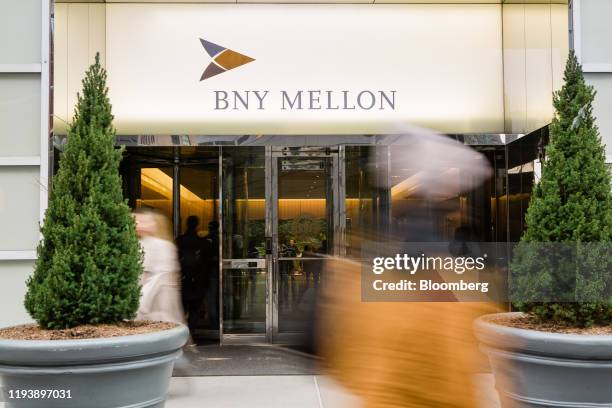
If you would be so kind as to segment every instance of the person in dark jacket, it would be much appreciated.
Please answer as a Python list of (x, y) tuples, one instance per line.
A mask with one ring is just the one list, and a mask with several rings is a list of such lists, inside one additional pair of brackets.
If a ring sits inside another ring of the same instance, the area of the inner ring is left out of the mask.
[(210, 329), (219, 330), (219, 224), (215, 219), (208, 224), (208, 234), (203, 238), (204, 242), (204, 247), (203, 258), (205, 279), (207, 283), (206, 296), (208, 319), (208, 326)]
[(202, 238), (198, 236), (197, 230), (199, 223), (199, 218), (194, 215), (187, 217), (187, 228), (184, 234), (177, 238), (177, 243), (179, 255), (179, 260), (181, 268), (182, 295), (183, 307), (188, 316), (187, 320), (188, 326), (192, 336), (195, 336), (195, 330), (198, 324), (200, 312), (206, 289), (205, 268), (204, 260), (205, 250), (205, 242)]

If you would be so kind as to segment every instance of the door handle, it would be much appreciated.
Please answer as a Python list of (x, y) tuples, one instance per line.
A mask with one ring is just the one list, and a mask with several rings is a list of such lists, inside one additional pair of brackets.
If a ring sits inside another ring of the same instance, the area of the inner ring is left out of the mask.
[(271, 255), (272, 253), (272, 237), (265, 237), (265, 252), (267, 255)]

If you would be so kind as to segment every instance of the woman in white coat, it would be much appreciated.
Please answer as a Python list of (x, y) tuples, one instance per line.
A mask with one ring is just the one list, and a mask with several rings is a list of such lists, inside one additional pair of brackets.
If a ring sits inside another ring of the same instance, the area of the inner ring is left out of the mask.
[(185, 323), (180, 293), (180, 267), (177, 256), (177, 252), (166, 217), (157, 211), (145, 209), (140, 209), (135, 212), (136, 228), (144, 254), (143, 266), (145, 271), (141, 277), (141, 300), (136, 319), (141, 320), (161, 321), (179, 323)]

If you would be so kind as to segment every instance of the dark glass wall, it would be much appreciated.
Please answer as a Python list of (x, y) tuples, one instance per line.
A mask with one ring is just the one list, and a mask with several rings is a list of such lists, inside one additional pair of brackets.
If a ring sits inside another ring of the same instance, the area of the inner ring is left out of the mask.
[(525, 217), (530, 200), (535, 179), (535, 174), (538, 170), (538, 162), (543, 159), (545, 149), (544, 147), (548, 141), (548, 127), (544, 127), (534, 132), (506, 145), (507, 163), (507, 194), (505, 195), (507, 202), (507, 222), (508, 228), (506, 241), (515, 242), (519, 241), (522, 234), (525, 228)]
[(475, 146), (492, 168), (492, 176), (481, 183), (471, 179), (459, 169), (450, 167), (436, 171), (438, 179), (428, 177), (427, 183), (443, 182), (449, 187), (439, 194), (423, 196), (418, 191), (422, 188), (421, 170), (408, 160), (410, 146), (346, 146), (346, 230), (347, 254), (352, 257), (360, 257), (360, 241), (364, 239), (378, 242), (388, 240), (415, 241), (448, 241), (453, 239), (457, 233), (468, 234), (470, 240), (485, 242), (504, 241), (506, 236), (505, 179), (505, 146)]
[[(505, 145), (483, 145), (471, 147), (481, 153), (492, 169), (492, 176), (483, 182), (476, 183), (457, 169), (439, 169), (445, 183), (456, 186), (445, 194), (434, 197), (423, 197), (413, 193), (419, 170), (401, 158), (407, 146), (349, 145), (344, 148), (344, 171), (346, 239), (346, 254), (352, 257), (360, 257), (361, 240), (410, 239), (445, 241), (452, 239), (459, 228), (468, 233), (471, 240), (485, 242), (518, 241), (525, 227), (524, 220), (534, 181), (535, 160), (541, 156), (548, 138), (547, 127)], [(148, 205), (163, 204), (177, 213), (178, 235), (183, 231), (185, 217), (195, 211), (202, 219), (203, 227), (216, 216), (218, 201), (218, 147), (176, 148), (174, 147), (128, 147), (122, 167), (126, 197), (134, 208), (146, 200)], [(143, 181), (149, 181), (157, 175), (157, 190), (162, 190), (164, 197), (155, 197), (143, 190)], [(260, 212), (265, 207), (262, 189), (257, 195)], [(202, 205), (192, 208), (187, 205), (190, 197)], [(249, 227), (250, 232), (262, 230), (260, 223)], [(170, 193), (172, 189), (181, 200), (174, 200)], [(176, 164), (181, 168), (175, 175), (172, 169)], [(234, 147), (240, 150), (249, 148)]]

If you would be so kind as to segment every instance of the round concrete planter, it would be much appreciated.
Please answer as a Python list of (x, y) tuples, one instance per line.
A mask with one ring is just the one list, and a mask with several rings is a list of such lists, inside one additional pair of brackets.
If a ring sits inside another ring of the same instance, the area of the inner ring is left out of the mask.
[[(552, 333), (521, 329), (493, 324), (485, 320), (487, 316), (483, 316), (475, 321), (476, 335), (480, 342), (480, 347), (489, 357), (502, 407), (506, 408), (541, 407), (562, 407), (566, 408), (591, 407), (612, 407), (612, 335), (584, 335)], [(508, 313), (509, 317), (517, 313)]]
[(71, 399), (15, 399), (9, 402), (9, 407), (81, 408), (158, 407), (164, 406), (174, 362), (182, 353), (181, 349), (188, 337), (188, 329), (181, 325), (172, 329), (137, 335), (108, 338), (77, 340), (0, 340), (0, 378), (2, 382), (3, 399), (7, 400), (9, 390), (70, 390)]

